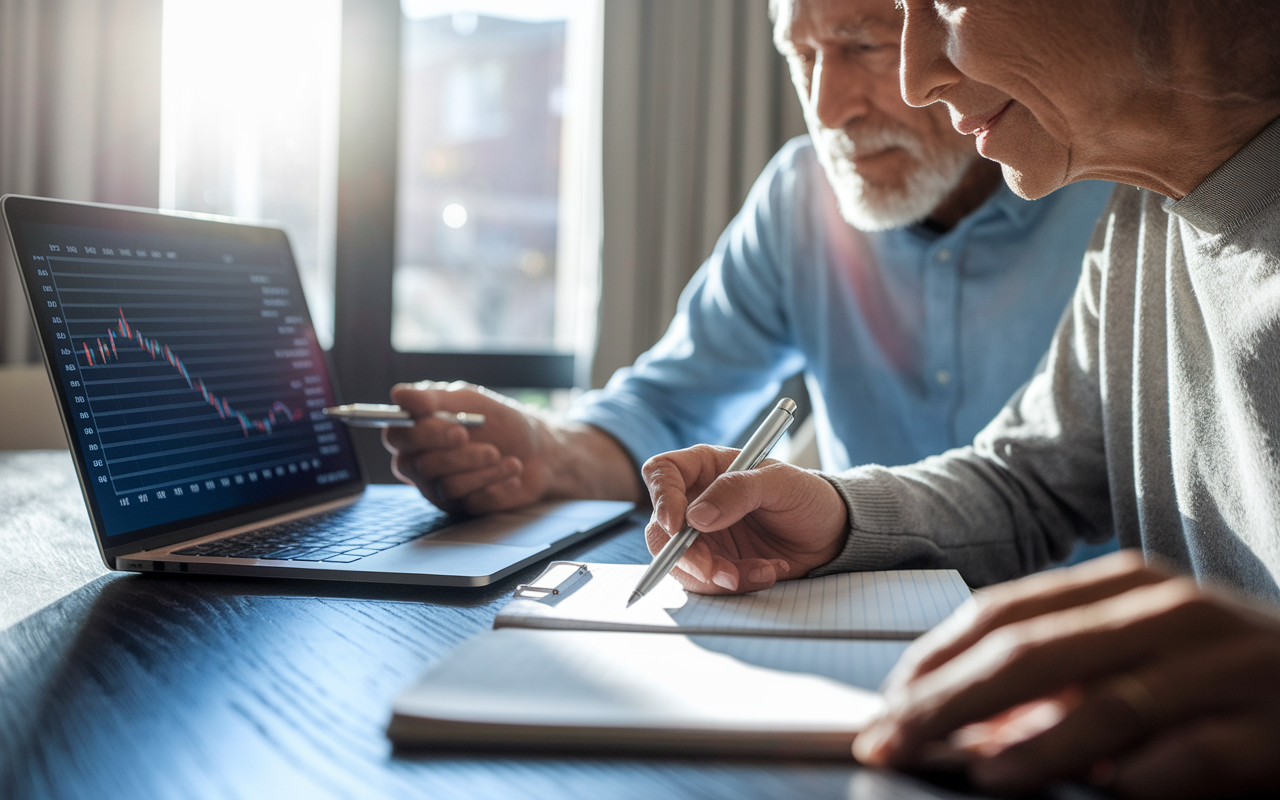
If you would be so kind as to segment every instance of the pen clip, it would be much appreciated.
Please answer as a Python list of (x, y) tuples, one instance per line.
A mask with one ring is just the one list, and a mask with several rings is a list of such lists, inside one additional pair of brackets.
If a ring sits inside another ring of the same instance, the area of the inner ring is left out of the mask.
[(551, 563), (543, 573), (533, 582), (517, 586), (513, 597), (538, 600), (569, 593), (589, 576), (588, 565), (574, 562), (557, 561)]

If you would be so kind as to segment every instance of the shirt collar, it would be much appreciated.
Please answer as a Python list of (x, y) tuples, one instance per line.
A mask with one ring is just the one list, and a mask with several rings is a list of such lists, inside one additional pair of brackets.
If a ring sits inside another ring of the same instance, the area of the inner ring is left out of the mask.
[(990, 196), (976, 209), (960, 221), (954, 228), (944, 233), (933, 231), (920, 224), (909, 226), (908, 231), (918, 237), (930, 240), (955, 235), (997, 215), (1002, 215), (1017, 228), (1027, 228), (1033, 224), (1039, 207), (1037, 202), (1025, 200), (1017, 195), (1002, 181), (996, 191)]
[(1028, 227), (1034, 222), (1037, 212), (1041, 206), (1035, 201), (1031, 201), (1021, 198), (1015, 193), (1002, 181), (996, 193), (987, 202), (996, 209), (1005, 214), (1016, 227), (1024, 228)]
[(1277, 118), (1180, 201), (1166, 199), (1164, 205), (1166, 211), (1178, 216), (1197, 228), (1211, 234), (1229, 234), (1255, 214), (1280, 198), (1280, 181), (1276, 180), (1280, 172), (1280, 118)]

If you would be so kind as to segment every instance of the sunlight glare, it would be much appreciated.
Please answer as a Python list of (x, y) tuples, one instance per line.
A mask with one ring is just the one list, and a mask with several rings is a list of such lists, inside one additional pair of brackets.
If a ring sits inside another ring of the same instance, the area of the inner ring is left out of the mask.
[(341, 0), (164, 0), (163, 21), (160, 201), (163, 208), (213, 213), (280, 224), (289, 232), (319, 337), (326, 347), (332, 338), (334, 232), (336, 208), (338, 78), (341, 36)]

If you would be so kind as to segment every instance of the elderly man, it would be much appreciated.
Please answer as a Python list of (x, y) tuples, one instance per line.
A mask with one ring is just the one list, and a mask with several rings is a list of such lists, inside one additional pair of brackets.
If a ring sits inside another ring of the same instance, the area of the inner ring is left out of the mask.
[[(785, 0), (774, 4), (776, 45), (788, 58), (811, 134), (788, 143), (769, 164), (713, 253), (689, 285), (667, 335), (632, 367), (620, 371), (603, 391), (588, 395), (562, 420), (553, 420), (473, 387), (401, 386), (391, 397), (420, 417), (416, 427), (387, 433), (397, 473), (442, 507), (481, 514), (551, 498), (645, 499), (638, 466), (656, 453), (701, 442), (731, 443), (775, 394), (782, 381), (803, 369), (813, 400), (821, 461), (832, 470), (867, 462), (901, 465), (947, 449), (971, 438), (1031, 374), (1070, 295), (1089, 233), (1111, 187), (1102, 183), (1074, 186), (1034, 203), (1018, 198), (1002, 183), (997, 164), (977, 158), (970, 138), (954, 132), (941, 108), (913, 109), (901, 101), (897, 73), (901, 17), (891, 0)], [(440, 409), (485, 413), (487, 424), (471, 431), (430, 417)]]
[(972, 757), (972, 777), (989, 789), (1017, 793), (1060, 779), (1084, 777), (1129, 796), (1196, 797), (1280, 791), (1280, 427), (1280, 17), (1280, 4), (1246, 0), (906, 0), (901, 83), (908, 102), (947, 104), (957, 131), (976, 134), (979, 151), (1001, 162), (1011, 186), (1032, 198), (1084, 177), (1121, 180), (1098, 227), (1076, 293), (1041, 370), (972, 444), (918, 464), (891, 469), (865, 467), (827, 478), (775, 464), (757, 472), (720, 476), (732, 452), (704, 448), (658, 457), (645, 466), (658, 511), (650, 546), (658, 546), (687, 519), (705, 534), (683, 564), (682, 581), (707, 591), (759, 588), (779, 577), (902, 564), (956, 565), (985, 581), (1033, 568), (1066, 540), (1113, 527), (1124, 546), (1142, 549), (1158, 569), (1131, 553), (997, 587), (914, 646), (887, 685), (890, 711), (855, 742), (855, 754), (870, 763), (912, 766), (949, 743)]

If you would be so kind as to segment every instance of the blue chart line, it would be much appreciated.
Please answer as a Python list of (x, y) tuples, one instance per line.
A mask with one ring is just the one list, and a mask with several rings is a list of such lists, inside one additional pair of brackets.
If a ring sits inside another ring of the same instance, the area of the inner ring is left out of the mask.
[(118, 360), (117, 340), (132, 342), (156, 360), (164, 360), (180, 374), (192, 390), (201, 394), (205, 401), (214, 408), (222, 419), (235, 419), (241, 426), (244, 436), (248, 437), (252, 431), (271, 435), (279, 421), (295, 422), (300, 421), (305, 413), (303, 409), (293, 409), (280, 400), (275, 401), (264, 418), (253, 419), (232, 407), (225, 397), (220, 397), (211, 392), (200, 378), (193, 379), (182, 360), (171, 351), (170, 347), (155, 339), (148, 339), (130, 325), (122, 310), (118, 308), (119, 316), (115, 328), (108, 328), (105, 342), (102, 336), (96, 338), (96, 351), (100, 359), (95, 362), (94, 353), (86, 341), (82, 343), (84, 353), (90, 366), (106, 363), (110, 360)]

